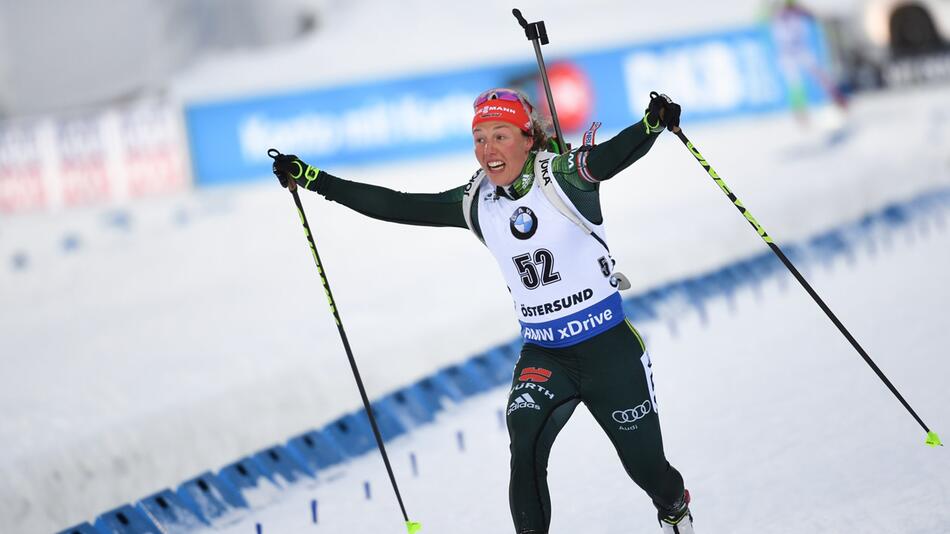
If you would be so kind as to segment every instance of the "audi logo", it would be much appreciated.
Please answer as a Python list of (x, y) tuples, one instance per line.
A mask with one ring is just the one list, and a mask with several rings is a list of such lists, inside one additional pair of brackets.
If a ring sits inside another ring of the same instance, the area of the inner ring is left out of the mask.
[(646, 400), (640, 405), (631, 409), (614, 411), (612, 416), (615, 421), (619, 423), (631, 423), (643, 418), (651, 412), (652, 405), (650, 400)]

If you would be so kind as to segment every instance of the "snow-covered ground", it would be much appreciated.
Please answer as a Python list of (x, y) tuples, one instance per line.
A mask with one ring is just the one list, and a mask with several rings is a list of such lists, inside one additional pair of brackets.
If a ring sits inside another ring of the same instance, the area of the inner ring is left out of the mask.
[[(288, 193), (267, 180), (254, 186), (208, 190), (105, 213), (94, 211), (10, 219), (0, 235), (3, 358), (0, 376), (0, 444), (0, 517), (8, 532), (43, 532), (73, 524), (325, 423), (360, 404)], [(744, 518), (750, 532), (771, 513), (818, 528), (844, 519), (869, 527), (946, 520), (943, 450), (925, 450), (919, 430), (800, 290), (744, 304), (741, 315), (720, 314), (714, 329), (682, 328), (678, 340), (650, 331), (670, 451), (697, 491), (697, 516), (728, 531), (728, 517)], [(370, 397), (375, 397), (517, 335), (517, 324), (493, 261), (473, 237), (460, 230), (405, 227), (376, 222), (307, 194), (303, 199)], [(816, 131), (803, 132), (787, 117), (739, 120), (687, 129), (692, 140), (778, 243), (790, 243), (924, 191), (950, 187), (947, 89), (939, 87), (863, 97), (853, 105), (850, 136), (829, 149)], [(764, 251), (762, 242), (675, 138), (665, 134), (646, 158), (604, 187), (604, 206), (616, 259), (633, 280), (636, 292)], [(947, 285), (946, 237), (941, 234), (912, 247), (900, 246), (832, 275), (816, 273), (814, 284), (935, 429), (947, 428), (948, 397), (941, 391)], [(463, 155), (391, 168), (340, 169), (338, 174), (413, 191), (438, 191), (461, 183), (473, 169), (472, 157)], [(469, 475), (444, 469), (453, 484), (410, 488), (410, 502), (440, 503), (457, 514), (474, 513), (462, 497), (447, 499)], [(504, 479), (503, 440), (489, 423), (469, 430), (471, 450), (492, 449), (499, 472), (473, 481), (472, 488), (492, 487)], [(571, 470), (567, 444), (556, 449), (555, 492), (608, 483), (609, 476), (579, 479)], [(617, 479), (615, 489), (598, 493), (604, 514), (648, 519), (648, 514), (618, 514), (628, 506), (646, 507)], [(504, 526), (504, 490), (477, 489), (481, 503), (496, 498), (491, 521)], [(602, 439), (583, 432), (579, 421), (566, 432), (565, 443)], [(433, 428), (411, 439), (435, 444), (452, 443)], [(893, 130), (895, 115), (916, 127)], [(438, 515), (417, 508), (421, 517), (438, 525)], [(881, 512), (900, 503), (914, 513)], [(840, 516), (833, 513), (850, 498), (855, 504)], [(558, 511), (555, 524), (574, 515)], [(20, 269), (10, 258), (28, 258)]]
[[(950, 533), (950, 459), (945, 448), (926, 448), (922, 431), (790, 275), (784, 273), (756, 290), (750, 287), (738, 292), (731, 306), (724, 297), (714, 303), (704, 326), (696, 313), (683, 314), (674, 331), (662, 322), (650, 322), (643, 330), (652, 359), (668, 458), (682, 471), (692, 494), (695, 526), (699, 533)], [(950, 221), (930, 220), (858, 249), (853, 259), (810, 269), (805, 275), (931, 427), (950, 434), (950, 400), (944, 387), (950, 368), (945, 352), (950, 340), (945, 304), (950, 295)], [(507, 434), (500, 418), (508, 388), (498, 388), (440, 415), (436, 423), (392, 442), (388, 448), (410, 518), (423, 523), (423, 532), (460, 534), (511, 531), (507, 499)], [(650, 500), (626, 477), (610, 443), (585, 409), (579, 409), (558, 439), (551, 456), (550, 477), (553, 505), (552, 533), (621, 534), (659, 532)], [(251, 534), (259, 523), (265, 533), (340, 532), (404, 533), (402, 518), (378, 454), (371, 453), (334, 471), (326, 480), (288, 492), (283, 499), (220, 531), (229, 534)], [(317, 524), (312, 523), (311, 500), (317, 500)], [(418, 473), (412, 471), (410, 454), (417, 458)], [(365, 498), (365, 482), (370, 484), (372, 499)]]

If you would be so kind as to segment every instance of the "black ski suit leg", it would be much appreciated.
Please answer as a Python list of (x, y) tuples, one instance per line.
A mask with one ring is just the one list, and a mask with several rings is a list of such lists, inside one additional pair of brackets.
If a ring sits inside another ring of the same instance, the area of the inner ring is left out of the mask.
[(511, 475), (509, 489), (509, 502), (516, 532), (520, 534), (547, 534), (551, 517), (551, 506), (547, 480), (547, 466), (551, 447), (558, 433), (566, 423), (579, 403), (577, 384), (566, 369), (536, 346), (528, 344), (522, 349), (522, 354), (516, 367), (507, 406), (507, 423), (510, 439), (511, 461)]
[(584, 349), (584, 374), (581, 384), (581, 396), (595, 419), (608, 435), (616, 450), (626, 471), (633, 481), (649, 495), (658, 509), (669, 509), (682, 498), (684, 491), (683, 477), (665, 458), (649, 357), (645, 351), (639, 335), (628, 321), (586, 342)]

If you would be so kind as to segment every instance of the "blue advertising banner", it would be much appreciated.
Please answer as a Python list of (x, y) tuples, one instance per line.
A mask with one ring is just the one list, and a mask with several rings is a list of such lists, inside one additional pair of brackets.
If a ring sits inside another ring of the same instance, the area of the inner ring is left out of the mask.
[[(533, 61), (524, 63), (449, 72), (186, 106), (185, 115), (196, 184), (203, 186), (260, 178), (270, 173), (269, 147), (295, 154), (323, 168), (434, 155), (471, 148), (472, 99), (487, 88), (507, 86), (524, 89), (545, 112), (547, 107)], [(619, 130), (641, 119), (652, 90), (667, 93), (683, 106), (683, 122), (695, 122), (745, 114), (769, 112), (788, 108), (794, 95), (814, 104), (825, 99), (819, 77), (809, 74), (828, 63), (818, 26), (806, 24), (792, 53), (767, 25), (579, 54), (549, 62), (548, 71), (560, 122), (569, 139), (585, 129), (593, 119), (602, 122), (606, 131)], [(796, 67), (806, 75), (796, 76)]]

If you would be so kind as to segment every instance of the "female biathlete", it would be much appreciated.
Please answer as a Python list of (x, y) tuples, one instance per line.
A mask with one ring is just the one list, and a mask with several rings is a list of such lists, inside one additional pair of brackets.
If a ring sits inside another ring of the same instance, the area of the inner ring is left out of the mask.
[(481, 168), (466, 184), (438, 194), (415, 194), (344, 180), (307, 164), (291, 154), (277, 156), (272, 169), (284, 187), (293, 179), (298, 185), (373, 218), (406, 224), (468, 228), (484, 243), (497, 260), (512, 295), (525, 341), (514, 373), (506, 410), (511, 454), (509, 502), (517, 534), (547, 534), (551, 515), (546, 469), (551, 445), (579, 402), (583, 402), (612, 441), (630, 478), (652, 498), (664, 533), (693, 533), (688, 495), (679, 472), (670, 465), (664, 455), (649, 357), (638, 333), (624, 315), (618, 287), (630, 284), (616, 270), (608, 251), (600, 202), (599, 184), (615, 176), (649, 151), (662, 129), (678, 127), (680, 107), (664, 95), (653, 94), (643, 119), (602, 144), (593, 144), (596, 122), (587, 135), (583, 146), (559, 155), (554, 141), (548, 138), (534, 108), (520, 91), (493, 88), (475, 99), (472, 126), (475, 155)]

